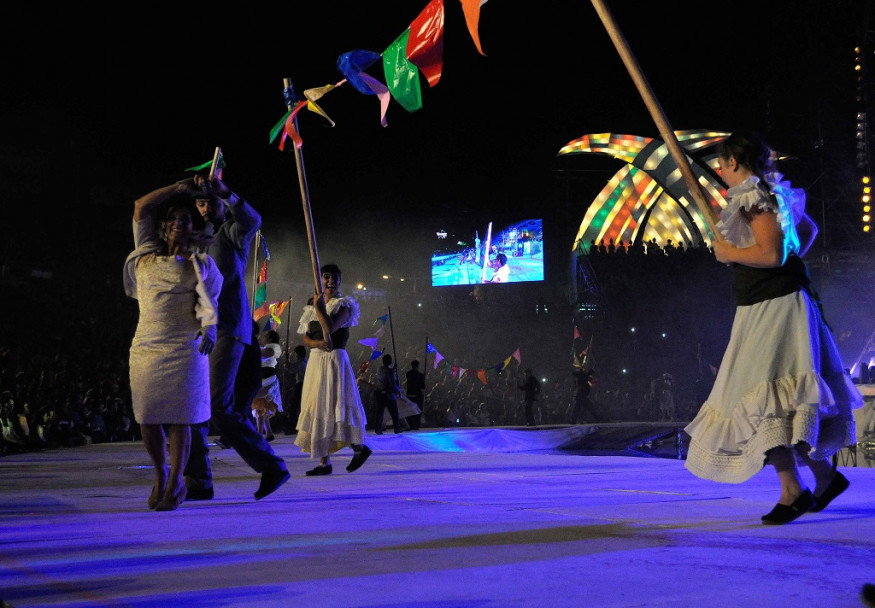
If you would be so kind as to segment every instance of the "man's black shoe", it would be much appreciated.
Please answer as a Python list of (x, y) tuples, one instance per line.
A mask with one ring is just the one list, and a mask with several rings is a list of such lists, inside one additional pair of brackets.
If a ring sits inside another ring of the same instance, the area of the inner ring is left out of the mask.
[(198, 501), (211, 500), (214, 496), (214, 490), (212, 486), (208, 488), (187, 488), (186, 501)]
[(319, 465), (312, 469), (305, 472), (305, 476), (322, 476), (329, 475), (333, 472), (333, 468), (331, 464), (325, 465)]
[(258, 489), (254, 494), (255, 499), (259, 500), (267, 496), (275, 491), (290, 479), (290, 473), (285, 469), (274, 468), (266, 470), (262, 473), (260, 485)]

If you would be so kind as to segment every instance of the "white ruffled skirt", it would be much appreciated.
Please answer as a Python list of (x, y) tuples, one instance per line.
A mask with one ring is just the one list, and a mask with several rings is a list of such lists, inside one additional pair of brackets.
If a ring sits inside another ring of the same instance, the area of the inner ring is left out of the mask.
[(691, 439), (685, 467), (698, 477), (724, 483), (742, 483), (764, 468), (767, 450), (781, 446), (791, 447), (802, 442), (812, 445), (811, 458), (818, 460), (827, 458), (856, 441), (853, 410), (863, 405), (862, 397), (843, 367), (835, 342), (816, 305), (804, 291), (737, 308), (728, 346), (710, 395), (694, 419), (685, 429)]
[(362, 404), (356, 379), (346, 349), (337, 349), (327, 352), (314, 348), (310, 352), (302, 390), (301, 409), (296, 428), (298, 432), (294, 443), (314, 459), (325, 457), (349, 445), (365, 443), (366, 414)]

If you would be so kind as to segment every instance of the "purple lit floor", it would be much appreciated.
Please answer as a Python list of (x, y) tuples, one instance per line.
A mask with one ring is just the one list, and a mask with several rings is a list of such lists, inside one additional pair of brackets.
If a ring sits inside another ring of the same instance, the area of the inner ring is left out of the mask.
[(273, 495), (257, 503), (252, 496), (259, 479), (232, 450), (211, 449), (217, 497), (209, 502), (187, 502), (174, 512), (152, 512), (145, 508), (153, 474), (141, 443), (109, 444), (0, 457), (0, 598), (10, 606), (236, 607), (281, 606), (428, 608), (727, 606), (858, 607), (860, 586), (875, 581), (875, 468), (859, 449), (856, 466), (842, 467), (852, 486), (822, 513), (808, 514), (787, 526), (762, 526), (760, 516), (770, 510), (778, 498), (775, 473), (767, 469), (742, 485), (724, 485), (696, 479), (674, 458), (568, 454), (556, 449), (580, 435), (582, 426), (531, 430), (518, 428), (431, 430), (368, 437), (375, 454), (353, 475), (344, 471), (352, 453), (346, 449), (333, 458), (333, 476), (304, 477), (313, 464), (293, 443), (293, 437), (279, 435), (272, 445), (288, 462), (293, 479)]

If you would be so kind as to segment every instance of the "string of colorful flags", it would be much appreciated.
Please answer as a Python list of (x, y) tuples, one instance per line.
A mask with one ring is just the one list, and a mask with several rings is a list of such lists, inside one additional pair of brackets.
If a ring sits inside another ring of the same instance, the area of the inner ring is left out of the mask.
[[(297, 98), (290, 86), (284, 92), (284, 99), (289, 110), (270, 131), (270, 144), (281, 134), (279, 149), (284, 149), (286, 139), (291, 139), (297, 148), (302, 147), (302, 140), (296, 129), (295, 118), (303, 107), (325, 118), (332, 128), (336, 124), (317, 103), (326, 94), (347, 83), (363, 95), (376, 96), (380, 104), (380, 123), (387, 127), (386, 115), (391, 99), (395, 99), (407, 112), (414, 112), (422, 107), (420, 71), (432, 88), (442, 77), (444, 24), (445, 20), (444, 0), (431, 0), (400, 36), (379, 53), (363, 49), (354, 50), (340, 55), (337, 60), (337, 66), (344, 78), (338, 82), (304, 90), (303, 99)], [(460, 0), (469, 33), (479, 53), (484, 56), (478, 33), (480, 10), (487, 0)], [(365, 71), (382, 59), (385, 84)]]
[[(426, 355), (434, 353), (435, 357), (433, 369), (437, 370), (440, 365), (452, 378), (477, 377), (484, 385), (488, 384), (487, 377), (487, 372), (501, 373), (509, 366), (512, 360), (516, 360), (517, 365), (521, 365), (521, 355), (519, 347), (503, 361), (493, 366), (475, 369), (462, 367), (451, 363), (434, 347), (432, 343), (428, 343)], [(359, 375), (363, 374), (367, 369), (370, 361), (380, 358), (385, 351), (378, 348), (380, 338), (384, 335), (389, 315), (387, 314), (376, 318), (373, 322), (372, 326), (380, 324), (373, 337), (358, 340), (359, 343), (372, 349), (369, 359), (361, 364), (359, 371)]]
[[(286, 139), (291, 139), (297, 148), (302, 147), (302, 140), (296, 130), (295, 119), (299, 111), (305, 108), (325, 118), (333, 128), (336, 124), (317, 103), (326, 94), (346, 83), (365, 95), (375, 95), (380, 103), (380, 122), (387, 127), (386, 115), (390, 100), (394, 99), (408, 112), (415, 112), (422, 107), (420, 71), (430, 87), (434, 87), (442, 77), (445, 12), (444, 0), (431, 0), (402, 33), (380, 53), (363, 49), (347, 52), (338, 57), (337, 66), (344, 78), (338, 82), (304, 90), (303, 99), (296, 98), (292, 87), (287, 87), (284, 96), (288, 111), (270, 132), (270, 144), (281, 134), (279, 149), (284, 149)], [(265, 256), (254, 295), (253, 317), (256, 322), (269, 315), (265, 331), (281, 324), (280, 316), (291, 300), (267, 302), (267, 262), (270, 256), (263, 239)], [(460, 0), (469, 33), (479, 53), (485, 57), (479, 38), (480, 10), (487, 0)], [(447, 364), (453, 376), (473, 373), (485, 383), (485, 370), (468, 370)], [(382, 59), (385, 84), (364, 71)], [(373, 342), (371, 361), (384, 353), (375, 348), (379, 335), (359, 342)], [(222, 170), (226, 165), (220, 152), (217, 162), (215, 176), (222, 180)], [(497, 372), (504, 369), (515, 356), (519, 363), (519, 349), (503, 363), (495, 368)], [(198, 171), (211, 166), (212, 159), (205, 163), (185, 170)], [(436, 356), (435, 369), (443, 357), (434, 349)], [(388, 315), (377, 319), (383, 321), (379, 331), (383, 331)]]

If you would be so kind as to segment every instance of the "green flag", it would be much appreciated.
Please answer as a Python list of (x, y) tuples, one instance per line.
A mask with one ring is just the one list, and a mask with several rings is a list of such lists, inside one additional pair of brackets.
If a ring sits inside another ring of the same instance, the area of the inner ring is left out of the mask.
[(255, 293), (255, 297), (254, 306), (257, 310), (266, 300), (267, 288), (267, 283), (262, 281), (257, 287)]
[(406, 58), (406, 48), (409, 35), (409, 28), (382, 53), (384, 72), (387, 86), (392, 96), (409, 112), (414, 112), (422, 107), (421, 92), (419, 77), (419, 69)]

